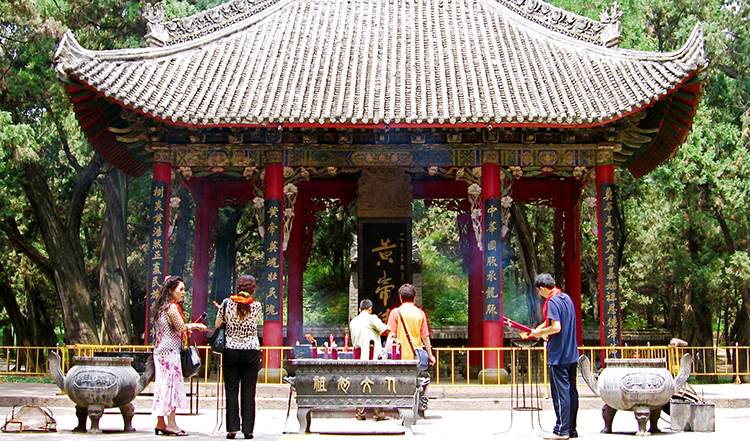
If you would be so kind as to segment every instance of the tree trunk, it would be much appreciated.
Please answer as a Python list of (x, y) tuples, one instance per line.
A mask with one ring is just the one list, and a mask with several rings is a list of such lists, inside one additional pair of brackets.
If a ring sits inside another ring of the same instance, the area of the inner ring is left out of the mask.
[[(22, 165), (25, 177), (24, 189), (35, 215), (35, 219), (40, 229), (53, 270), (54, 281), (62, 308), (65, 332), (64, 337), (65, 343), (85, 343), (98, 344), (99, 340), (96, 331), (96, 325), (83, 261), (78, 229), (71, 230), (70, 226), (57, 212), (52, 194), (49, 188), (42, 168), (38, 163), (28, 162)], [(80, 212), (77, 212), (78, 219), (71, 222), (72, 225), (80, 225)]]
[[(33, 344), (30, 334), (30, 327), (27, 319), (23, 314), (17, 300), (15, 292), (13, 288), (8, 282), (4, 276), (0, 282), (0, 305), (4, 308), (16, 335), (16, 344), (23, 346), (32, 346)], [(3, 263), (0, 261), (0, 274), (4, 273)]]
[[(746, 346), (749, 344), (743, 342), (750, 341), (750, 302), (743, 301), (741, 305), (738, 309), (737, 317), (733, 325), (730, 338), (741, 346)], [(737, 358), (736, 363), (739, 372), (750, 372), (750, 357), (747, 350), (739, 351), (733, 355)], [(750, 376), (746, 375), (741, 378), (743, 383), (750, 383)]]
[[(712, 329), (713, 313), (712, 308), (707, 298), (707, 288), (700, 281), (687, 285), (687, 293), (682, 324), (681, 338), (687, 341), (691, 346), (706, 347), (713, 347), (713, 333)], [(715, 367), (713, 350), (698, 351), (694, 365), (697, 372), (702, 373), (713, 372)], [(687, 241), (692, 263), (696, 267), (701, 266), (700, 255), (700, 250), (695, 237), (697, 233), (690, 224), (687, 231)]]
[(105, 208), (102, 225), (99, 275), (99, 282), (102, 301), (102, 343), (113, 345), (121, 344), (126, 345), (133, 343), (133, 329), (130, 308), (129, 287), (127, 265), (127, 222), (126, 218), (128, 181), (126, 175), (118, 169), (114, 169), (103, 178), (102, 186), (105, 204)]
[(553, 234), (553, 267), (556, 285), (561, 287), (566, 285), (564, 265), (563, 258), (565, 254), (564, 247), (563, 210), (560, 208), (554, 208), (553, 225), (554, 229)]
[(210, 298), (214, 300), (224, 299), (233, 293), (234, 289), (233, 282), (235, 278), (235, 269), (237, 250), (238, 236), (237, 229), (244, 210), (243, 206), (231, 206), (221, 210), (216, 242), (215, 264), (213, 289)]
[(172, 194), (173, 197), (178, 197), (181, 201), (177, 211), (174, 228), (174, 240), (170, 240), (171, 247), (169, 255), (170, 265), (169, 274), (178, 275), (184, 275), (186, 272), (187, 263), (192, 253), (192, 249), (194, 245), (191, 234), (192, 230), (190, 226), (193, 215), (190, 191), (185, 186), (178, 186)]
[(519, 248), (518, 253), (526, 285), (525, 292), (529, 314), (530, 322), (535, 326), (543, 321), (542, 308), (542, 299), (536, 291), (533, 284), (538, 272), (538, 260), (531, 227), (530, 227), (526, 213), (525, 204), (512, 204), (511, 209), (511, 221), (515, 229), (519, 243)]
[(51, 317), (53, 317), (48, 306), (48, 303), (43, 296), (43, 291), (34, 281), (27, 277), (25, 281), (25, 285), (27, 302), (26, 309), (27, 321), (29, 325), (32, 345), (41, 346), (55, 346), (58, 342), (55, 332), (55, 324)]
[[(25, 280), (26, 312), (25, 316), (18, 302), (15, 290), (4, 278), (0, 283), (0, 306), (4, 307), (16, 335), (18, 345), (27, 346), (53, 346), (58, 342), (54, 330), (54, 324), (50, 319), (51, 315), (41, 295), (41, 291), (33, 284), (27, 276)], [(0, 274), (4, 273), (4, 266), (0, 261)]]

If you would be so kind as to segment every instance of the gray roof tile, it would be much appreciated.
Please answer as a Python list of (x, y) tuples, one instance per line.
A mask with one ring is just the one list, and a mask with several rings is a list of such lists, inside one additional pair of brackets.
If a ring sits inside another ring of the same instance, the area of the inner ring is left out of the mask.
[(605, 47), (599, 39), (606, 25), (535, 0), (258, 0), (235, 0), (210, 11), (164, 24), (171, 38), (164, 47), (102, 51), (84, 50), (69, 33), (62, 39), (57, 55), (58, 71), (75, 78), (113, 100), (160, 119), (188, 125), (246, 125), (296, 123), (319, 124), (509, 124), (553, 126), (603, 124), (652, 103), (707, 66), (699, 25), (681, 50), (671, 53), (652, 53)]

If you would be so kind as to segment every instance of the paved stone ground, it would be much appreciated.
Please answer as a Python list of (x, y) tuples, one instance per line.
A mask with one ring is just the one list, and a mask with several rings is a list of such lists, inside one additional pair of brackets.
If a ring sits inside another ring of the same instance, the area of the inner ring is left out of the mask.
[[(304, 440), (315, 441), (342, 440), (367, 435), (367, 441), (394, 440), (394, 435), (427, 440), (478, 440), (503, 439), (536, 440), (554, 425), (554, 412), (550, 410), (535, 413), (516, 411), (428, 411), (428, 418), (419, 421), (412, 427), (413, 433), (406, 433), (398, 420), (374, 421), (357, 421), (352, 418), (313, 419), (311, 429), (319, 433), (307, 435), (297, 435), (298, 426), (294, 412), (287, 421), (285, 410), (258, 410), (254, 439), (262, 441), (293, 441)], [(29, 440), (92, 441), (96, 440), (125, 441), (149, 439), (159, 439), (152, 434), (155, 419), (148, 414), (140, 413), (135, 416), (133, 423), (138, 432), (120, 433), (122, 421), (118, 414), (109, 412), (102, 417), (100, 424), (105, 433), (96, 435), (73, 433), (72, 428), (77, 424), (73, 409), (67, 408), (52, 408), (58, 427), (58, 433), (36, 434), (0, 434), (0, 440)], [(658, 424), (663, 433), (654, 435), (656, 439), (664, 441), (715, 441), (731, 439), (744, 439), (750, 426), (750, 413), (747, 408), (735, 409), (718, 408), (716, 412), (716, 431), (712, 433), (680, 432), (671, 432), (667, 415)], [(621, 412), (615, 418), (613, 434), (600, 434), (602, 423), (599, 411), (590, 409), (580, 411), (578, 421), (580, 438), (591, 441), (625, 441), (634, 439), (637, 425), (631, 413)], [(216, 410), (208, 410), (197, 415), (178, 415), (177, 420), (179, 425), (191, 435), (187, 439), (196, 440), (225, 439), (225, 432), (217, 426)], [(0, 407), (0, 412), (8, 413), (11, 409)]]
[[(435, 388), (426, 419), (419, 420), (412, 428), (412, 432), (406, 432), (397, 419), (375, 422), (370, 420), (361, 422), (351, 418), (313, 418), (311, 428), (316, 433), (308, 435), (297, 435), (298, 426), (295, 409), (292, 408), (288, 419), (286, 407), (289, 387), (279, 386), (273, 392), (261, 386), (259, 396), (266, 395), (258, 411), (254, 438), (263, 441), (336, 441), (367, 435), (367, 441), (394, 440), (394, 435), (427, 440), (457, 440), (468, 441), (500, 439), (537, 440), (544, 431), (552, 429), (555, 417), (548, 399), (542, 399), (543, 410), (539, 412), (511, 411), (508, 398), (502, 397), (497, 388), (472, 387), (466, 392), (447, 387), (445, 392)], [(53, 385), (37, 385), (0, 383), (0, 417), (11, 412), (9, 400), (18, 403), (25, 400), (42, 405), (48, 404), (58, 424), (58, 432), (46, 434), (14, 434), (0, 433), (0, 441), (31, 440), (91, 441), (98, 440), (123, 441), (157, 439), (152, 432), (156, 421), (150, 414), (146, 397), (139, 397), (139, 408), (133, 422), (138, 432), (130, 433), (117, 433), (122, 427), (122, 419), (116, 411), (111, 409), (102, 417), (100, 424), (105, 433), (97, 435), (73, 433), (76, 421), (72, 404), (66, 405), (67, 397), (57, 395)], [(711, 433), (670, 432), (669, 416), (663, 415), (658, 427), (664, 432), (655, 436), (657, 441), (720, 441), (744, 439), (750, 429), (750, 385), (694, 385), (696, 392), (703, 395), (706, 401), (716, 405), (716, 431)], [(599, 434), (603, 425), (599, 409), (601, 402), (597, 398), (587, 397), (586, 406), (579, 412), (578, 429), (581, 438), (591, 441), (620, 441), (633, 440), (637, 425), (631, 412), (619, 412), (614, 421), (614, 434)], [(180, 414), (177, 418), (178, 424), (190, 434), (189, 440), (225, 439), (215, 401), (203, 400), (198, 415)]]

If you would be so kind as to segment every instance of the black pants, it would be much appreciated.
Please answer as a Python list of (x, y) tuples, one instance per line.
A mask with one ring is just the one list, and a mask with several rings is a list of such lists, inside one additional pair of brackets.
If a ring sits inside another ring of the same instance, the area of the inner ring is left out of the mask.
[(554, 365), (549, 365), (551, 393), (554, 407), (556, 413), (557, 419), (553, 432), (558, 435), (576, 437), (578, 436), (576, 429), (577, 423), (578, 404), (577, 379), (577, 362), (572, 364)]
[[(226, 399), (226, 427), (228, 432), (239, 432), (241, 427), (243, 433), (253, 434), (255, 419), (255, 401), (257, 378), (261, 362), (261, 353), (257, 350), (247, 350), (225, 349), (223, 355), (223, 365)], [(240, 408), (242, 417), (240, 422)]]

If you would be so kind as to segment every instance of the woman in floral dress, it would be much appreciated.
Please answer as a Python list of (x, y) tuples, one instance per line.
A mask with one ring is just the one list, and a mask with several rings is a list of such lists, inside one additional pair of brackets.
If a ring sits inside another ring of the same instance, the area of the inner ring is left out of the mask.
[(189, 435), (177, 426), (175, 419), (176, 409), (189, 407), (185, 391), (180, 356), (180, 350), (183, 345), (183, 334), (192, 331), (206, 331), (206, 325), (199, 323), (185, 323), (183, 312), (180, 304), (183, 300), (185, 295), (185, 284), (183, 278), (178, 276), (169, 276), (165, 281), (153, 306), (151, 319), (154, 324), (155, 335), (154, 362), (156, 370), (155, 376), (154, 399), (152, 413), (157, 419), (155, 434), (183, 436)]

